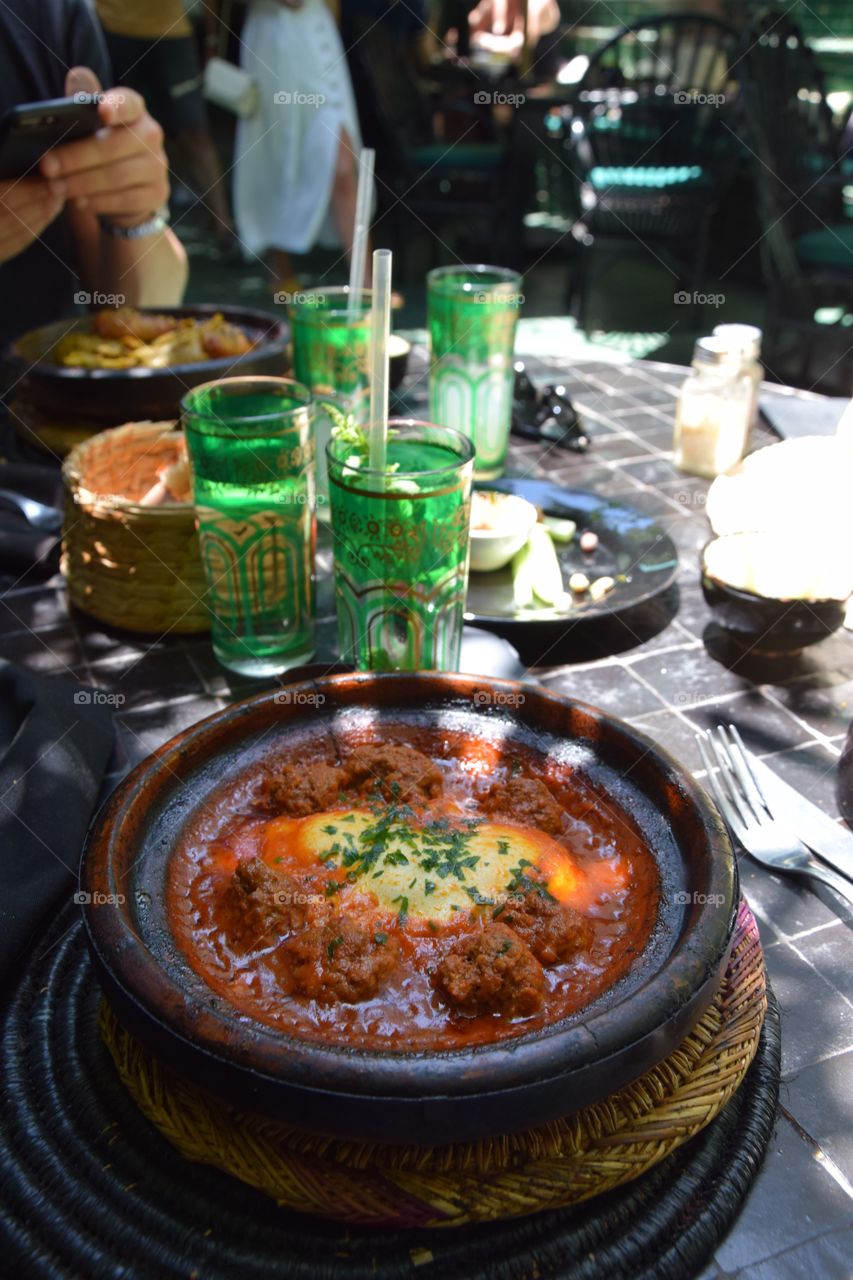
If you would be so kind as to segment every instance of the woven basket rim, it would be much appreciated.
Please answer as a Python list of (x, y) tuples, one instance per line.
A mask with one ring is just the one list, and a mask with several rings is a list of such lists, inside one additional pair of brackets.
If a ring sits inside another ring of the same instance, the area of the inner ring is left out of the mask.
[(150, 506), (135, 502), (120, 494), (94, 490), (88, 487), (83, 472), (84, 457), (88, 451), (108, 438), (116, 439), (119, 434), (144, 436), (151, 436), (153, 440), (183, 439), (183, 432), (177, 429), (177, 420), (167, 419), (160, 421), (146, 420), (130, 422), (99, 432), (74, 446), (62, 463), (62, 477), (69, 495), (75, 503), (90, 510), (116, 511), (132, 515), (146, 515), (171, 518), (179, 516), (184, 519), (195, 508), (192, 501), (171, 503), (158, 506)]

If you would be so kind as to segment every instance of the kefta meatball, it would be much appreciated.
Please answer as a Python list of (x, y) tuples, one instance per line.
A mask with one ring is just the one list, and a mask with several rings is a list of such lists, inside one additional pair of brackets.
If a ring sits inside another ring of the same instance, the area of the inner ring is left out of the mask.
[(222, 915), (226, 921), (225, 931), (231, 944), (247, 951), (265, 948), (305, 925), (306, 921), (322, 913), (322, 904), (313, 905), (314, 896), (291, 877), (275, 870), (257, 856), (239, 863), (225, 890), (222, 905)]
[(340, 915), (336, 915), (320, 928), (305, 929), (283, 944), (277, 956), (277, 963), (288, 992), (327, 1004), (335, 1002), (356, 1003), (369, 999), (376, 995), (395, 969), (398, 955), (396, 943), (386, 935)]
[(505, 783), (495, 784), (485, 798), (484, 807), (491, 817), (535, 828), (556, 837), (562, 832), (564, 812), (544, 783), (539, 780), (525, 777), (515, 777)]
[(494, 921), (478, 932), (463, 938), (444, 956), (433, 974), (433, 985), (445, 1001), (460, 1012), (470, 1015), (500, 1013), (511, 1016), (529, 1016), (541, 1009), (546, 993), (546, 983), (543, 969), (526, 944), (514, 930)]
[(303, 817), (329, 809), (337, 802), (345, 784), (345, 776), (340, 769), (322, 762), (303, 765), (286, 764), (270, 770), (261, 782), (260, 799), (263, 807), (273, 813), (294, 817)]
[(379, 793), (386, 802), (406, 804), (417, 803), (439, 796), (442, 792), (443, 780), (441, 770), (427, 756), (408, 746), (381, 745), (358, 747), (346, 762), (349, 781), (367, 795)]
[(547, 967), (567, 961), (579, 951), (588, 950), (593, 940), (593, 930), (590, 922), (572, 907), (556, 901), (542, 885), (528, 889), (520, 900), (512, 898), (500, 912), (500, 921), (520, 935), (540, 963)]

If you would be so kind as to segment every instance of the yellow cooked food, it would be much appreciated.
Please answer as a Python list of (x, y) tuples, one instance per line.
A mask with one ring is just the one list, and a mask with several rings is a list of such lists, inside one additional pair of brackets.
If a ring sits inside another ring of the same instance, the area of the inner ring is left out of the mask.
[(176, 365), (196, 363), (210, 359), (236, 357), (250, 350), (253, 343), (242, 329), (230, 323), (219, 313), (205, 319), (154, 314), (124, 307), (100, 312), (93, 317), (92, 331), (75, 331), (64, 336), (53, 349), (56, 362), (65, 366), (92, 369), (166, 368)]

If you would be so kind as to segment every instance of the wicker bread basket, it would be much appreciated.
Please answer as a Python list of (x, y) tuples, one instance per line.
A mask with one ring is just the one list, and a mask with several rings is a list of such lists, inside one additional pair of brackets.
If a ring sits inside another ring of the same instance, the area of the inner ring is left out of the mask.
[(84, 612), (115, 627), (147, 633), (196, 633), (209, 628), (209, 617), (204, 604), (205, 588), (192, 502), (143, 507), (139, 501), (156, 481), (157, 467), (177, 461), (182, 448), (182, 436), (169, 421), (132, 423), (99, 433), (74, 448), (62, 465), (66, 499), (62, 566), (71, 602)]

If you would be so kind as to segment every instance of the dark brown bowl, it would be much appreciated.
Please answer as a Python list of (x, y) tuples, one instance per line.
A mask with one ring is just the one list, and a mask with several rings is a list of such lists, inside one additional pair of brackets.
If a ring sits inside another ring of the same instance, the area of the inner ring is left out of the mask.
[[(84, 855), (81, 886), (90, 896), (83, 915), (98, 976), (112, 1005), (126, 1026), (174, 1069), (238, 1106), (278, 1117), (301, 1128), (361, 1140), (436, 1145), (539, 1125), (575, 1110), (623, 1086), (672, 1052), (699, 1018), (716, 991), (730, 948), (738, 890), (731, 844), (705, 795), (677, 763), (635, 730), (594, 708), (515, 682), (423, 673), (333, 675), (258, 696), (220, 712), (176, 737), (132, 771), (95, 820)], [(367, 707), (380, 723), (451, 724), (470, 733), (494, 736), (498, 721), (509, 751), (520, 741), (570, 762), (633, 817), (655, 854), (663, 886), (659, 918), (646, 949), (625, 977), (579, 1015), (510, 1041), (468, 1049), (409, 1053), (342, 1049), (300, 1039), (246, 1019), (195, 976), (174, 942), (164, 910), (164, 883), (171, 852), (184, 825), (214, 791), (286, 740), (291, 728), (349, 719)]]
[(82, 316), (69, 327), (67, 318), (30, 331), (14, 341), (6, 353), (5, 364), (21, 393), (39, 410), (114, 424), (123, 420), (178, 418), (180, 401), (189, 388), (223, 376), (253, 374), (283, 375), (287, 332), (281, 321), (259, 309), (201, 304), (187, 306), (157, 308), (158, 313), (204, 319), (220, 312), (227, 321), (241, 327), (256, 345), (242, 357), (212, 359), (160, 369), (91, 370), (60, 365), (51, 357), (58, 340), (74, 328), (89, 328), (91, 318)]
[(391, 390), (398, 390), (406, 375), (412, 348), (411, 343), (401, 335), (393, 334), (392, 339), (395, 344), (400, 344), (398, 350), (392, 350), (389, 359), (389, 385)]
[[(721, 539), (712, 539), (703, 549), (701, 559), (701, 582), (703, 594), (715, 622), (724, 629), (738, 648), (758, 656), (767, 657), (796, 654), (804, 648), (825, 639), (842, 625), (846, 610), (846, 601), (831, 599), (784, 599), (763, 596), (749, 590), (735, 586), (709, 571), (705, 559), (708, 548)], [(726, 538), (737, 538), (750, 535), (730, 534)]]

